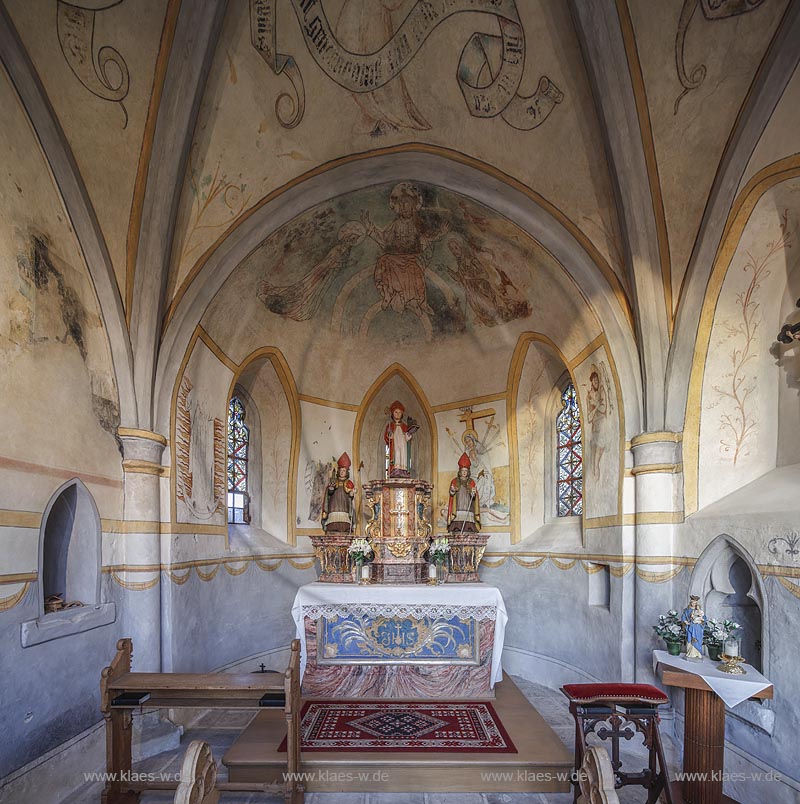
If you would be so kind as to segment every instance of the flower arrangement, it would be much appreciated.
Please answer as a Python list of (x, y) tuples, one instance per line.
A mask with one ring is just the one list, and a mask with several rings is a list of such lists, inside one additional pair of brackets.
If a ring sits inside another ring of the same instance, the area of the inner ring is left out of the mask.
[(432, 562), (438, 564), (443, 564), (447, 558), (450, 550), (450, 546), (447, 537), (436, 537), (431, 543), (428, 548), (428, 553)]
[(669, 610), (667, 614), (659, 615), (659, 621), (657, 625), (652, 626), (657, 635), (665, 640), (668, 646), (680, 645), (684, 639), (683, 630), (677, 610)]
[(708, 619), (704, 628), (704, 644), (708, 646), (721, 646), (730, 635), (741, 627), (737, 622), (727, 619), (721, 621), (711, 618)]
[(354, 538), (351, 542), (348, 548), (348, 553), (356, 564), (362, 564), (373, 556), (373, 549), (367, 539), (363, 538)]

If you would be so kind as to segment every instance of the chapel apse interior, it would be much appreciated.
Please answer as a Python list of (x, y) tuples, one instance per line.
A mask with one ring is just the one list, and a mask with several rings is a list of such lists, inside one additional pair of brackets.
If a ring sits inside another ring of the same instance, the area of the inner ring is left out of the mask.
[[(423, 12), (417, 0), (324, 0), (327, 33), (360, 68), (344, 72), (321, 54), (300, 2), (276, 2), (273, 35), (257, 2), (3, 0), (0, 4), (0, 159), (0, 339), (2, 442), (0, 446), (0, 669), (6, 694), (0, 776), (10, 796), (46, 754), (97, 728), (99, 676), (120, 637), (132, 636), (137, 670), (200, 672), (282, 662), (294, 630), (289, 611), (296, 590), (318, 576), (311, 540), (321, 531), (319, 490), (332, 462), (347, 451), (357, 487), (385, 472), (382, 434), (395, 398), (420, 425), (413, 442), (414, 473), (433, 483), (432, 528), (444, 532), (448, 485), (466, 451), (479, 478), (483, 530), (490, 535), (480, 578), (500, 588), (510, 610), (504, 664), (506, 671), (549, 686), (596, 679), (652, 682), (653, 622), (698, 592), (712, 617), (734, 612), (759, 636), (747, 644), (781, 696), (729, 711), (726, 762), (733, 769), (774, 768), (785, 776), (770, 800), (792, 802), (800, 789), (792, 753), (800, 716), (791, 645), (800, 598), (797, 522), (800, 475), (800, 341), (775, 337), (799, 321), (800, 138), (800, 4), (796, 0), (648, 2), (643, 0), (433, 3), (449, 11), (420, 23), (417, 45), (397, 58), (371, 89), (367, 60)], [(240, 400), (249, 434), (249, 523), (228, 524), (227, 428), (231, 397)], [(581, 432), (581, 505), (561, 517), (558, 423), (571, 389)], [(63, 578), (83, 607), (46, 613), (45, 600)], [(502, 39), (520, 32), (524, 59), (511, 59)], [(668, 727), (681, 734), (684, 706), (678, 698)], [(745, 782), (735, 791), (742, 801), (760, 800)], [(71, 668), (54, 686), (51, 668)]]

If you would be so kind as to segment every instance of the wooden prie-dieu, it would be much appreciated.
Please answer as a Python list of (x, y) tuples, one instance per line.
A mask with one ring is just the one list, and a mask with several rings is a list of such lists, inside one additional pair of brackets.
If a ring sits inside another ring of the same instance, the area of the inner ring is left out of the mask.
[(271, 784), (219, 783), (216, 789), (282, 793), (288, 804), (302, 804), (305, 791), (295, 775), (300, 769), (300, 641), (294, 640), (291, 645), (290, 660), (285, 673), (253, 673), (243, 674), (221, 673), (159, 673), (131, 672), (132, 640), (125, 638), (118, 640), (116, 656), (101, 673), (101, 708), (106, 728), (107, 782), (101, 798), (103, 804), (128, 804), (138, 801), (141, 792), (148, 789), (175, 790), (179, 782), (133, 780), (131, 746), (133, 710), (145, 705), (150, 708), (251, 709), (278, 708), (283, 709), (287, 734), (286, 772), (285, 781)]

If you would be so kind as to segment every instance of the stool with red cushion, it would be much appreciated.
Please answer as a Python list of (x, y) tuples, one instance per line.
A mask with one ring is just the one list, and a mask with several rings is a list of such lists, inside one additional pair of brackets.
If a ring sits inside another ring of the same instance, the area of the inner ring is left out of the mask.
[[(575, 767), (580, 769), (586, 747), (586, 737), (593, 733), (602, 740), (611, 739), (611, 761), (618, 787), (634, 784), (648, 788), (647, 804), (655, 804), (663, 791), (668, 804), (673, 804), (669, 785), (667, 767), (658, 725), (658, 707), (670, 703), (667, 695), (655, 686), (643, 684), (613, 683), (566, 684), (560, 689), (567, 697), (576, 726), (575, 749)], [(643, 742), (649, 753), (649, 768), (635, 773), (622, 771), (619, 750), (620, 739), (631, 740), (638, 732), (642, 734)], [(579, 791), (577, 782), (574, 787), (576, 802)]]

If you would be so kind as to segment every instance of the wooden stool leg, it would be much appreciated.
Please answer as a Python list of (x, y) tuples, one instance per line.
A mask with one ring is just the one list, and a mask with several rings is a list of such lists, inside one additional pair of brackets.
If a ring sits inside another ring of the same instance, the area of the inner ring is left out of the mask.
[(714, 692), (698, 689), (686, 688), (686, 702), (683, 769), (685, 774), (699, 774), (704, 778), (685, 779), (683, 783), (683, 794), (686, 804), (719, 804), (722, 800), (722, 773), (724, 766), (724, 740), (725, 704)]

